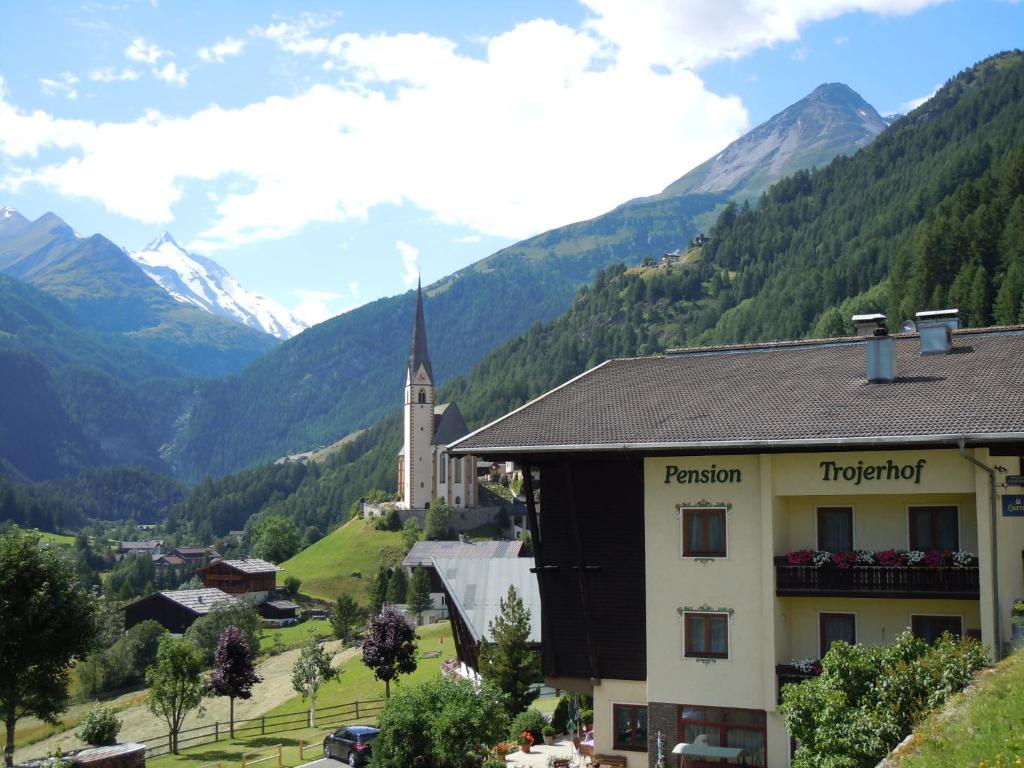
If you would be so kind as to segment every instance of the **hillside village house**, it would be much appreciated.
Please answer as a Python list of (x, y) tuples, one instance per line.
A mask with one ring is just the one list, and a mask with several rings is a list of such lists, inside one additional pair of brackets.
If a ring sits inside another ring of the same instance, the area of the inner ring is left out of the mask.
[(245, 594), (257, 605), (267, 601), (276, 588), (276, 574), (283, 569), (272, 563), (256, 558), (235, 560), (217, 560), (199, 569), (205, 587), (219, 589), (230, 594)]
[[(677, 743), (689, 743), (688, 765), (699, 765), (718, 746), (740, 749), (748, 766), (787, 766), (792, 745), (777, 710), (778, 684), (809, 673), (834, 640), (881, 645), (907, 629), (929, 639), (944, 631), (979, 636), (997, 659), (1008, 650), (1013, 603), (1024, 594), (1021, 560), (1024, 537), (1024, 469), (1024, 326), (955, 331), (955, 312), (919, 314), (919, 334), (886, 335), (883, 316), (859, 317), (857, 337), (684, 350), (653, 357), (607, 361), (448, 447), (451, 453), (518, 462), (523, 466), (541, 602), (543, 666), (548, 685), (593, 693), (596, 752), (626, 755), (630, 766), (654, 765), (656, 734), (663, 734), (668, 751)], [(539, 468), (545, 514), (540, 522), (533, 501), (531, 468)]]
[(132, 602), (125, 606), (125, 628), (129, 629), (145, 620), (155, 620), (173, 634), (182, 634), (200, 617), (208, 614), (214, 606), (222, 603), (233, 604), (239, 599), (218, 589), (195, 589), (193, 590), (160, 591)]

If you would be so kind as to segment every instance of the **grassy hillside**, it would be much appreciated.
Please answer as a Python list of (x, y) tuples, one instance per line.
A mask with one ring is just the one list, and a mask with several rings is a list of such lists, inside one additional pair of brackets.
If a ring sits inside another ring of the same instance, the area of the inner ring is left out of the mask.
[(1024, 655), (1019, 651), (1002, 662), (995, 670), (981, 676), (973, 687), (955, 697), (944, 709), (933, 714), (915, 730), (911, 741), (891, 764), (892, 768), (1011, 768), (1024, 764), (1024, 731), (1020, 725), (1024, 720)]
[[(288, 575), (302, 579), (301, 592), (315, 598), (333, 601), (343, 594), (350, 595), (362, 604), (366, 604), (369, 588), (382, 560), (392, 563), (400, 561), (404, 554), (400, 532), (377, 531), (370, 521), (355, 518), (280, 565), (285, 569), (278, 577), (281, 584)], [(361, 577), (352, 576), (357, 572)]]

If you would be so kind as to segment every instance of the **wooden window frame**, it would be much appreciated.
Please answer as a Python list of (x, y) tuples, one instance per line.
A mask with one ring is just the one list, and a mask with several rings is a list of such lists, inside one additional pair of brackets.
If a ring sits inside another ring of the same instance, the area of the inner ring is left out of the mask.
[(824, 621), (826, 618), (849, 617), (853, 619), (853, 643), (856, 644), (857, 630), (857, 617), (856, 613), (848, 612), (819, 612), (818, 616), (819, 632), (819, 658), (823, 658), (829, 649), (825, 648)]
[[(613, 749), (626, 751), (647, 752), (648, 748), (646, 738), (641, 745), (638, 745), (636, 735), (638, 718), (637, 714), (640, 709), (647, 713), (648, 705), (612, 703), (612, 710)], [(628, 744), (618, 741), (618, 713), (622, 710), (630, 710), (630, 720), (632, 737), (632, 742)]]
[(959, 623), (959, 635), (962, 639), (966, 636), (964, 615), (955, 614), (911, 614), (911, 633), (916, 637), (921, 637), (918, 631), (919, 621), (922, 620), (940, 619), (947, 620), (957, 620)]
[[(682, 527), (682, 557), (707, 558), (717, 557), (722, 558), (727, 557), (728, 541), (727, 511), (725, 507), (683, 507), (680, 516)], [(705, 541), (709, 541), (709, 521), (711, 513), (720, 514), (723, 528), (723, 549), (719, 551), (697, 551), (691, 549), (689, 541), (689, 527), (687, 523), (687, 517), (691, 514), (696, 514), (704, 517)]]
[[(684, 612), (684, 657), (691, 658), (728, 659), (730, 643), (729, 628), (729, 614), (724, 612), (695, 612)], [(706, 620), (704, 634), (705, 646), (710, 649), (712, 637), (711, 621), (724, 621), (726, 629), (726, 647), (724, 652), (716, 653), (712, 651), (698, 652), (693, 650), (691, 640), (691, 620), (695, 618), (701, 618)]]
[[(727, 734), (729, 730), (740, 730), (757, 731), (763, 734), (765, 759), (765, 764), (755, 768), (765, 768), (768, 758), (767, 715), (765, 710), (735, 707), (720, 707), (697, 704), (678, 705), (677, 713), (678, 730), (677, 734), (679, 742), (685, 742), (685, 728), (687, 724), (704, 727), (709, 730), (713, 728), (719, 729), (719, 741), (724, 745), (727, 741)], [(747, 723), (730, 723), (726, 716), (718, 721), (684, 720), (683, 715), (684, 709), (690, 707), (727, 713), (733, 711), (757, 712), (765, 718), (761, 725), (755, 725)], [(702, 768), (707, 765), (713, 768), (721, 765), (724, 761), (687, 758), (686, 765), (692, 768)]]
[[(908, 513), (908, 549), (913, 550), (926, 551), (938, 548), (934, 547), (923, 547), (919, 546), (916, 518), (915, 513), (923, 511), (934, 513), (939, 510), (952, 510), (955, 517), (955, 525), (954, 529), (955, 541), (952, 550), (957, 551), (960, 547), (960, 518), (958, 505), (941, 504), (933, 505), (911, 505), (907, 507)], [(932, 528), (934, 534), (934, 524)]]
[(844, 510), (849, 513), (850, 525), (850, 545), (848, 549), (843, 551), (851, 551), (855, 548), (854, 523), (854, 510), (852, 506), (820, 506), (816, 508), (816, 542), (818, 550), (824, 550), (825, 548), (822, 543), (822, 513), (828, 511)]

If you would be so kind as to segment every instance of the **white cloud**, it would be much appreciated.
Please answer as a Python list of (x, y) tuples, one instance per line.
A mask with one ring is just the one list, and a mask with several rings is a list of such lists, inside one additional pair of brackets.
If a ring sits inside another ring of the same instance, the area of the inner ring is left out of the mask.
[(187, 84), (188, 76), (188, 71), (183, 69), (179, 69), (174, 62), (168, 62), (162, 67), (152, 69), (152, 75), (158, 79), (173, 85), (184, 86)]
[(848, 44), (850, 40), (849, 36), (843, 35), (836, 37), (834, 41), (835, 45), (839, 46), (843, 46)]
[(454, 239), (453, 242), (457, 244), (470, 244), (479, 243), (482, 238), (478, 235), (466, 235), (468, 236), (459, 237)]
[(801, 46), (793, 51), (791, 54), (791, 58), (795, 61), (803, 61), (807, 58), (809, 51), (806, 46)]
[(134, 39), (130, 45), (125, 50), (124, 55), (131, 61), (149, 64), (154, 64), (161, 58), (169, 54), (162, 50), (156, 45), (148, 42), (143, 38), (139, 37)]
[(215, 43), (213, 46), (200, 48), (197, 53), (200, 59), (208, 63), (223, 63), (227, 57), (239, 55), (242, 53), (245, 46), (245, 41), (241, 39), (232, 37), (228, 37), (222, 41)]
[(88, 75), (89, 80), (98, 82), (107, 83), (121, 81), (133, 81), (139, 79), (139, 74), (135, 70), (128, 68), (123, 68), (119, 70), (113, 66), (90, 71)]
[[(291, 309), (291, 313), (296, 317), (309, 325), (314, 325), (339, 314), (346, 312), (362, 304), (358, 283), (353, 281), (348, 284), (348, 294), (330, 291), (304, 290), (295, 290), (292, 294), (300, 298), (299, 302)], [(344, 299), (344, 304), (339, 308), (336, 303)]]
[(64, 72), (59, 75), (58, 79), (40, 78), (40, 85), (43, 92), (47, 95), (63, 95), (70, 100), (76, 100), (78, 97), (77, 85), (79, 78), (71, 72)]
[(402, 241), (396, 241), (395, 245), (401, 255), (402, 267), (404, 272), (403, 281), (406, 286), (411, 286), (416, 282), (420, 274), (418, 263), (419, 250), (415, 247)]
[[(629, 198), (653, 193), (739, 136), (749, 125), (741, 100), (710, 93), (692, 67), (798, 37), (800, 27), (814, 20), (858, 9), (882, 13), (906, 13), (924, 5), (929, 0), (802, 0), (780, 8), (752, 0), (737, 4), (682, 2), (585, 0), (595, 16), (579, 29), (544, 20), (529, 21), (491, 38), (477, 57), (462, 53), (454, 41), (425, 34), (331, 35), (324, 31), (338, 16), (305, 16), (251, 31), (289, 53), (331, 66), (335, 84), (315, 84), (291, 96), (275, 96), (231, 110), (214, 106), (174, 117), (149, 112), (133, 121), (97, 123), (20, 110), (0, 95), (0, 152), (14, 160), (0, 190), (35, 182), (63, 194), (97, 200), (112, 211), (149, 224), (168, 223), (186, 188), (210, 206), (211, 225), (197, 238), (204, 253), (293, 234), (311, 223), (364, 218), (374, 206), (411, 204), (443, 223), (476, 233), (517, 238), (598, 214)], [(129, 48), (145, 62), (173, 56), (140, 38)], [(244, 182), (208, 204), (203, 184), (219, 185), (223, 176)], [(188, 73), (166, 62), (164, 75), (183, 84)]]
[(940, 85), (936, 85), (929, 94), (917, 98), (911, 99), (901, 104), (900, 109), (901, 112), (906, 113), (912, 111), (923, 104), (927, 101), (932, 98), (941, 86)]

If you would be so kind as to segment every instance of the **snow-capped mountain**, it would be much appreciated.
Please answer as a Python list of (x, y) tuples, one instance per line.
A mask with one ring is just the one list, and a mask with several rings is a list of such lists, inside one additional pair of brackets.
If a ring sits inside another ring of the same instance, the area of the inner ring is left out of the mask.
[(282, 339), (289, 338), (309, 327), (277, 302), (244, 289), (232, 275), (211, 259), (187, 251), (178, 244), (169, 233), (165, 233), (140, 251), (125, 250), (144, 272), (178, 301), (194, 305), (206, 311), (232, 319)]

